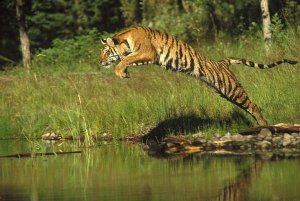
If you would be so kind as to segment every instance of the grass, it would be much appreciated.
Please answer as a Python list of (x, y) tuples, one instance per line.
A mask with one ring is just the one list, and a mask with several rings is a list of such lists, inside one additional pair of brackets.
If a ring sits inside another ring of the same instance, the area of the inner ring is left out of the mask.
[[(40, 58), (34, 60), (31, 75), (25, 75), (20, 68), (5, 71), (0, 73), (0, 138), (20, 138), (24, 137), (34, 139), (49, 131), (57, 132), (64, 136), (69, 135), (77, 136), (82, 134), (88, 136), (101, 133), (111, 133), (115, 136), (123, 136), (127, 134), (139, 134), (153, 125), (162, 125), (162, 132), (169, 134), (188, 134), (198, 132), (217, 133), (235, 132), (240, 129), (256, 124), (252, 117), (240, 109), (219, 96), (204, 83), (180, 73), (169, 72), (151, 65), (128, 68), (133, 78), (121, 80), (114, 76), (113, 69), (104, 69), (96, 65), (96, 56), (88, 60), (80, 60), (49, 63), (41, 62)], [(299, 63), (295, 66), (284, 65), (270, 70), (258, 70), (240, 66), (231, 66), (233, 70), (253, 101), (263, 109), (264, 116), (273, 124), (283, 122), (300, 123), (300, 117), (300, 74)], [(272, 54), (266, 57), (263, 52), (263, 45), (258, 42), (250, 44), (242, 41), (235, 43), (221, 43), (199, 47), (209, 58), (220, 59), (226, 56), (235, 56), (242, 57), (259, 62), (266, 63), (285, 57), (300, 60), (299, 56), (296, 52), (300, 52), (299, 41), (282, 54), (280, 46), (274, 46)], [(89, 55), (98, 55), (99, 46), (89, 51)]]

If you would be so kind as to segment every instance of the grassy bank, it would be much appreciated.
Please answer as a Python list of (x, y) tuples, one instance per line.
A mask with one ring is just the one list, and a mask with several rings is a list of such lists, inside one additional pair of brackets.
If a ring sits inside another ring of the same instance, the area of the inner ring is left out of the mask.
[[(219, 96), (203, 83), (197, 80), (180, 73), (169, 72), (151, 65), (147, 66), (131, 67), (130, 71), (132, 78), (121, 80), (114, 76), (113, 68), (109, 69), (102, 69), (97, 63), (98, 45), (93, 46), (96, 35), (93, 40), (89, 38), (78, 39), (77, 47), (81, 47), (86, 54), (70, 57), (71, 52), (79, 50), (68, 42), (60, 44), (60, 50), (54, 49), (44, 50), (35, 56), (32, 71), (30, 75), (23, 74), (22, 69), (16, 68), (0, 73), (0, 138), (22, 137), (33, 138), (39, 137), (46, 132), (52, 131), (65, 135), (70, 135), (110, 133), (116, 136), (122, 136), (126, 134), (139, 134), (148, 127), (159, 123), (163, 125), (164, 132), (172, 134), (184, 133), (186, 134), (198, 132), (218, 133), (234, 132), (240, 129), (256, 124), (252, 117), (240, 109)], [(300, 123), (300, 72), (299, 63), (295, 66), (283, 65), (271, 70), (258, 70), (240, 66), (231, 66), (233, 70), (253, 101), (260, 106), (266, 119), (273, 124), (281, 122)], [(300, 41), (295, 37), (293, 43), (287, 47), (274, 46), (269, 56), (264, 55), (263, 44), (250, 38), (236, 42), (218, 42), (212, 45), (204, 45), (196, 48), (211, 58), (218, 59), (227, 56), (233, 56), (242, 57), (265, 63), (283, 58), (291, 58), (299, 61)], [(69, 50), (65, 49), (69, 45)], [(65, 55), (61, 56), (62, 51)]]

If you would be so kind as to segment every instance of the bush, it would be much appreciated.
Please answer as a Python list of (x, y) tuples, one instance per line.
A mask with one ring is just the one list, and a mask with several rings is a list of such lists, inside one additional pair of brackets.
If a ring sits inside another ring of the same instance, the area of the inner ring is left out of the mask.
[(32, 63), (32, 67), (34, 71), (38, 71), (45, 68), (50, 68), (54, 69), (58, 67), (64, 69), (68, 71), (72, 71), (78, 69), (82, 66), (94, 66), (98, 64), (97, 58), (100, 48), (100, 41), (101, 37), (105, 37), (107, 35), (106, 33), (102, 34), (99, 33), (95, 30), (90, 30), (87, 35), (78, 36), (67, 40), (55, 39), (51, 48), (45, 49), (40, 50), (34, 55)]

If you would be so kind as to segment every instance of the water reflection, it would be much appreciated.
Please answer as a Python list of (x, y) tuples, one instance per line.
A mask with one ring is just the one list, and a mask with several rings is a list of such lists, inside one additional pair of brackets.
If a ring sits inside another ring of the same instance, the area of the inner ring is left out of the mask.
[(251, 185), (253, 180), (257, 177), (258, 177), (261, 172), (262, 168), (262, 161), (260, 160), (255, 160), (253, 165), (250, 165), (250, 167), (241, 172), (241, 174), (230, 184), (222, 189), (219, 194), (216, 198), (211, 199), (211, 201), (243, 201), (248, 199), (248, 191)]
[[(141, 145), (127, 144), (113, 144), (106, 146), (101, 146), (91, 149), (83, 149), (81, 154), (77, 154), (50, 156), (43, 156), (32, 158), (0, 158), (0, 200), (101, 200), (130, 200), (134, 201), (141, 200), (224, 200), (238, 200), (245, 199), (253, 200), (262, 193), (255, 187), (262, 183), (267, 187), (265, 180), (270, 181), (268, 174), (273, 171), (273, 166), (268, 163), (264, 165), (250, 157), (217, 157), (210, 155), (203, 155), (199, 154), (189, 155), (180, 160), (164, 160), (151, 157), (142, 149)], [(300, 183), (292, 180), (290, 174), (295, 176), (296, 166), (298, 171), (299, 164), (289, 163), (289, 164), (278, 162), (277, 174), (285, 174), (278, 183), (283, 182), (293, 186)], [(0, 146), (0, 155), (21, 152), (28, 152), (31, 148), (24, 145), (13, 149), (10, 153), (8, 147), (15, 147), (12, 145)], [(59, 147), (45, 148), (48, 152), (55, 148), (60, 151), (75, 150), (75, 148), (63, 145)], [(298, 195), (291, 186), (287, 194), (293, 196)], [(277, 196), (281, 198), (292, 198), (285, 194)], [(290, 179), (285, 182), (285, 178)], [(264, 198), (269, 196), (267, 193)]]

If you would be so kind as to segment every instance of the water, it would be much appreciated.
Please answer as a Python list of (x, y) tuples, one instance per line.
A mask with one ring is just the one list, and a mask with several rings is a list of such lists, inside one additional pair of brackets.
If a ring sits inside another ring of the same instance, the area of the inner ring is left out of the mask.
[[(41, 156), (33, 158), (0, 158), (0, 200), (30, 200), (34, 201), (41, 200), (101, 200), (105, 201), (124, 200), (133, 201), (172, 200), (176, 201), (193, 200), (300, 200), (299, 160), (284, 160), (272, 162), (264, 161), (258, 161), (250, 157), (219, 157), (208, 155), (194, 154), (178, 160), (160, 159), (151, 157), (137, 144), (120, 143), (120, 144), (101, 145), (95, 148), (83, 149), (81, 154), (71, 154), (52, 156)], [(49, 152), (76, 151), (77, 147), (65, 143), (59, 146), (46, 146), (41, 143), (30, 143), (22, 142), (0, 141), (0, 155), (30, 152), (34, 150), (38, 152)]]

